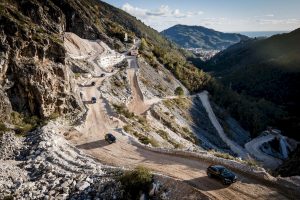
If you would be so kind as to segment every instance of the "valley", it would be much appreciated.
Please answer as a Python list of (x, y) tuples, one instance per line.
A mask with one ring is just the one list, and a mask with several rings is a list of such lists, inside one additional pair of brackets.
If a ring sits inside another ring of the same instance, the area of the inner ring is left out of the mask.
[[(274, 198), (285, 199), (284, 194), (274, 186), (270, 188), (264, 185), (260, 180), (242, 173), (238, 173), (239, 179), (238, 185), (223, 188), (220, 183), (208, 179), (206, 173), (206, 169), (209, 165), (219, 161), (193, 159), (188, 156), (179, 156), (175, 154), (171, 150), (167, 153), (161, 152), (152, 147), (146, 147), (142, 144), (132, 135), (124, 131), (123, 127), (126, 125), (125, 121), (115, 115), (107, 102), (111, 102), (111, 99), (105, 99), (98, 90), (105, 79), (109, 79), (117, 74), (117, 70), (113, 73), (109, 73), (103, 78), (93, 78), (84, 83), (88, 86), (83, 88), (82, 92), (86, 102), (94, 96), (100, 101), (94, 104), (87, 103), (88, 111), (86, 121), (81, 125), (71, 132), (65, 134), (67, 139), (71, 141), (77, 148), (81, 149), (86, 153), (94, 157), (105, 164), (125, 168), (131, 168), (139, 165), (143, 165), (154, 171), (177, 179), (187, 183), (192, 186), (211, 199), (230, 199), (235, 198), (252, 199), (258, 197), (264, 199)], [(136, 73), (139, 68), (135, 57), (127, 56), (128, 66), (126, 73), (128, 77), (128, 83), (132, 92), (128, 102), (128, 110), (137, 115), (143, 114), (149, 110), (151, 106), (148, 102), (161, 103), (157, 100), (144, 100), (143, 92), (139, 86)], [(221, 126), (213, 112), (209, 102), (207, 92), (201, 92), (199, 96), (210, 117), (209, 117), (224, 141), (228, 142), (230, 147), (235, 148), (239, 146), (233, 143), (225, 136)], [(117, 142), (110, 145), (105, 141), (104, 137), (107, 132), (113, 133), (117, 137)], [(231, 149), (246, 159), (247, 154), (245, 149)], [(182, 97), (171, 96), (163, 99), (173, 99)], [(91, 86), (90, 81), (96, 82), (96, 86)], [(196, 98), (196, 96), (190, 98)]]
[(49, 0), (45, 1), (27, 0), (5, 0), (0, 3), (0, 199), (56, 199), (60, 200), (95, 199), (153, 200), (212, 199), (216, 200), (229, 199), (298, 199), (300, 195), (299, 157), (298, 124), (298, 78), (299, 29), (288, 33), (267, 38), (250, 38), (240, 34), (219, 32), (199, 25), (193, 26), (177, 24), (159, 33), (139, 17), (183, 20), (195, 18), (205, 20), (202, 12), (186, 12), (163, 5), (158, 9), (133, 7), (128, 2), (120, 9), (100, 0)]

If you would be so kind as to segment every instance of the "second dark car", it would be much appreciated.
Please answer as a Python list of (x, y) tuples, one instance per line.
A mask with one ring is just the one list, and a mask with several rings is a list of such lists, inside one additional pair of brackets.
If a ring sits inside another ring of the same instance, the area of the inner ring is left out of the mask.
[(114, 136), (110, 133), (109, 133), (105, 135), (105, 140), (110, 144), (117, 142), (116, 141), (116, 137)]
[(212, 165), (207, 168), (207, 175), (210, 177), (215, 177), (221, 179), (223, 184), (226, 185), (232, 184), (233, 183), (237, 181), (237, 176), (232, 172), (228, 169), (223, 166), (219, 165)]

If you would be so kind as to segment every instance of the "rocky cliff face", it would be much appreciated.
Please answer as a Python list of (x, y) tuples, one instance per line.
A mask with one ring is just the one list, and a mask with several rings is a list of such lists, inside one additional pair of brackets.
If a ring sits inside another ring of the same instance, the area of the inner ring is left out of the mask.
[(72, 73), (69, 66), (70, 64), (65, 60), (66, 54), (63, 44), (63, 36), (64, 32), (72, 32), (85, 39), (100, 39), (110, 46), (121, 50), (124, 46), (120, 40), (123, 28), (104, 16), (107, 4), (94, 0), (85, 1), (73, 0), (4, 0), (0, 4), (0, 97), (1, 101), (0, 108), (1, 113), (0, 120), (4, 121), (9, 118), (9, 114), (12, 110), (42, 117), (48, 117), (55, 113), (63, 114), (75, 111), (80, 111), (82, 108), (74, 92), (74, 84), (72, 81)]
[(0, 120), (7, 120), (12, 109), (16, 111), (42, 117), (48, 117), (55, 113), (64, 114), (81, 110), (81, 106), (74, 92), (74, 84), (71, 77), (73, 76), (68, 66), (65, 65), (65, 50), (63, 46), (63, 33), (65, 30), (67, 22), (64, 14), (52, 1), (5, 1), (0, 4), (0, 89), (0, 97), (1, 101), (0, 108), (1, 113)]

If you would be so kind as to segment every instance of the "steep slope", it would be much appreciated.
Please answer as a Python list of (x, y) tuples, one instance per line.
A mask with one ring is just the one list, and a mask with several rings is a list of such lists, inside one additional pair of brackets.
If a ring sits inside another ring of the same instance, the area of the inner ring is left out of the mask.
[(240, 34), (232, 33), (225, 33), (217, 31), (200, 26), (175, 25), (175, 26), (169, 28), (161, 32), (165, 36), (170, 40), (174, 42), (180, 46), (184, 48), (200, 48), (208, 50), (221, 50), (225, 49), (230, 46), (243, 40), (249, 39), (248, 37)]
[(276, 169), (276, 174), (278, 174), (284, 177), (291, 176), (298, 176), (300, 173), (300, 146), (297, 147), (297, 148), (292, 154), (289, 159), (283, 162), (283, 164)]
[[(181, 184), (192, 187), (195, 200), (207, 196), (214, 199), (235, 199), (239, 197), (250, 199), (261, 197), (266, 200), (274, 197), (285, 199), (293, 195), (294, 188), (280, 187), (280, 179), (269, 176), (264, 169), (247, 165), (246, 161), (218, 158), (198, 147), (198, 139), (192, 130), (196, 126), (204, 124), (203, 129), (209, 125), (209, 120), (195, 117), (191, 119), (188, 113), (192, 110), (204, 115), (192, 97), (168, 99), (156, 105), (151, 106), (153, 114), (148, 112), (145, 118), (139, 111), (136, 116), (125, 108), (137, 91), (133, 92), (138, 86), (140, 101), (144, 100), (144, 91), (139, 86), (141, 78), (136, 71), (129, 81), (125, 66), (109, 66), (104, 69), (97, 62), (102, 54), (102, 49), (110, 49), (104, 43), (119, 51), (130, 50), (122, 41), (126, 31), (132, 40), (135, 36), (141, 37), (141, 56), (136, 63), (141, 63), (146, 60), (144, 68), (140, 67), (141, 74), (152, 71), (152, 80), (144, 83), (149, 90), (163, 91), (159, 95), (174, 95), (174, 91), (179, 87), (188, 94), (184, 86), (165, 69), (167, 68), (193, 92), (203, 89), (210, 80), (210, 76), (194, 67), (185, 60), (184, 54), (155, 31), (124, 12), (100, 1), (92, 0), (83, 1), (77, 0), (6, 0), (1, 2), (1, 51), (3, 70), (1, 76), (4, 92), (1, 96), (1, 109), (8, 113), (13, 109), (23, 113), (50, 119), (59, 114), (70, 114), (71, 122), (80, 117), (74, 124), (63, 118), (23, 135), (24, 141), (21, 154), (16, 157), (20, 164), (4, 160), (7, 156), (0, 158), (0, 162), (5, 164), (1, 171), (0, 198), (25, 198), (30, 199), (46, 197), (58, 199), (91, 199), (95, 198), (106, 199), (122, 199), (122, 194), (127, 194), (118, 179), (123, 172), (124, 166), (131, 167), (142, 164), (147, 165), (151, 170), (167, 174), (181, 180), (178, 187), (182, 189)], [(213, 163), (219, 163), (235, 169), (241, 179), (238, 184), (228, 187), (206, 176), (206, 167)], [(221, 142), (220, 149), (226, 149), (222, 140), (216, 135), (209, 134), (217, 131), (210, 130), (203, 136), (205, 130), (198, 135), (209, 138), (210, 147), (217, 146)], [(105, 140), (105, 135), (108, 131), (116, 135), (117, 142), (110, 146)], [(1, 125), (0, 133), (4, 139), (2, 143), (11, 143), (11, 137), (7, 137), (7, 127)], [(93, 155), (102, 162), (115, 165), (116, 169), (107, 168), (89, 156), (81, 152), (81, 150)], [(165, 188), (161, 187), (162, 195), (174, 195), (174, 187)], [(179, 199), (193, 199), (188, 192), (180, 191), (181, 195), (175, 192)], [(151, 148), (161, 144), (154, 141), (160, 137), (160, 142), (173, 149)], [(19, 115), (13, 112), (11, 123), (17, 122)], [(112, 105), (115, 99), (126, 106)], [(87, 110), (83, 116), (76, 115), (85, 108)], [(26, 123), (38, 120), (31, 117)], [(92, 97), (96, 97), (96, 102), (91, 101)], [(125, 130), (124, 124), (131, 125)], [(135, 87), (127, 86), (133, 83)], [(173, 150), (179, 147), (183, 150)], [(156, 92), (149, 92), (153, 96)], [(146, 196), (150, 192), (144, 191)], [(45, 122), (38, 125), (43, 126)]]
[(43, 9), (39, 3), (34, 1), (1, 1), (0, 6), (0, 25), (1, 29), (0, 36), (0, 88), (2, 99), (5, 95), (1, 108), (1, 113), (9, 120), (12, 110), (29, 115), (36, 115), (42, 118), (46, 118), (59, 114), (65, 114), (82, 110), (82, 105), (77, 100), (77, 96), (73, 94), (74, 84), (71, 71), (65, 65), (65, 50), (62, 44), (62, 33), (66, 22), (63, 14), (52, 2), (43, 2), (47, 8)]
[(282, 129), (286, 134), (298, 139), (300, 139), (299, 130), (300, 114), (300, 92), (298, 87), (300, 78), (300, 49), (299, 45), (300, 39), (300, 29), (287, 34), (277, 35), (267, 39), (258, 39), (250, 40), (237, 44), (218, 54), (210, 61), (203, 66), (203, 69), (212, 73), (217, 77), (221, 77), (221, 81), (227, 86), (229, 86), (234, 90), (258, 98), (263, 98), (274, 103), (280, 108), (287, 112), (286, 115), (275, 120), (273, 124)]

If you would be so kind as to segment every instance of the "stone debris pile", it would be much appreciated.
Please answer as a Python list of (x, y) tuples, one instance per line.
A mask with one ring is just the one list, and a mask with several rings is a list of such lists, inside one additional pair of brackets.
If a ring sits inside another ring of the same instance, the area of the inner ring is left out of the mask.
[[(103, 169), (101, 165), (72, 146), (68, 144), (61, 134), (57, 134), (59, 125), (60, 124), (51, 122), (46, 126), (33, 132), (23, 141), (14, 137), (13, 133), (3, 135), (0, 142), (1, 146), (1, 150), (6, 149), (0, 153), (1, 164), (0, 173), (0, 199), (11, 197), (17, 199), (118, 199), (121, 194), (120, 184), (112, 178), (119, 171), (115, 170)], [(15, 154), (14, 147), (21, 147), (19, 153)], [(15, 155), (17, 160), (6, 160), (12, 159)]]

